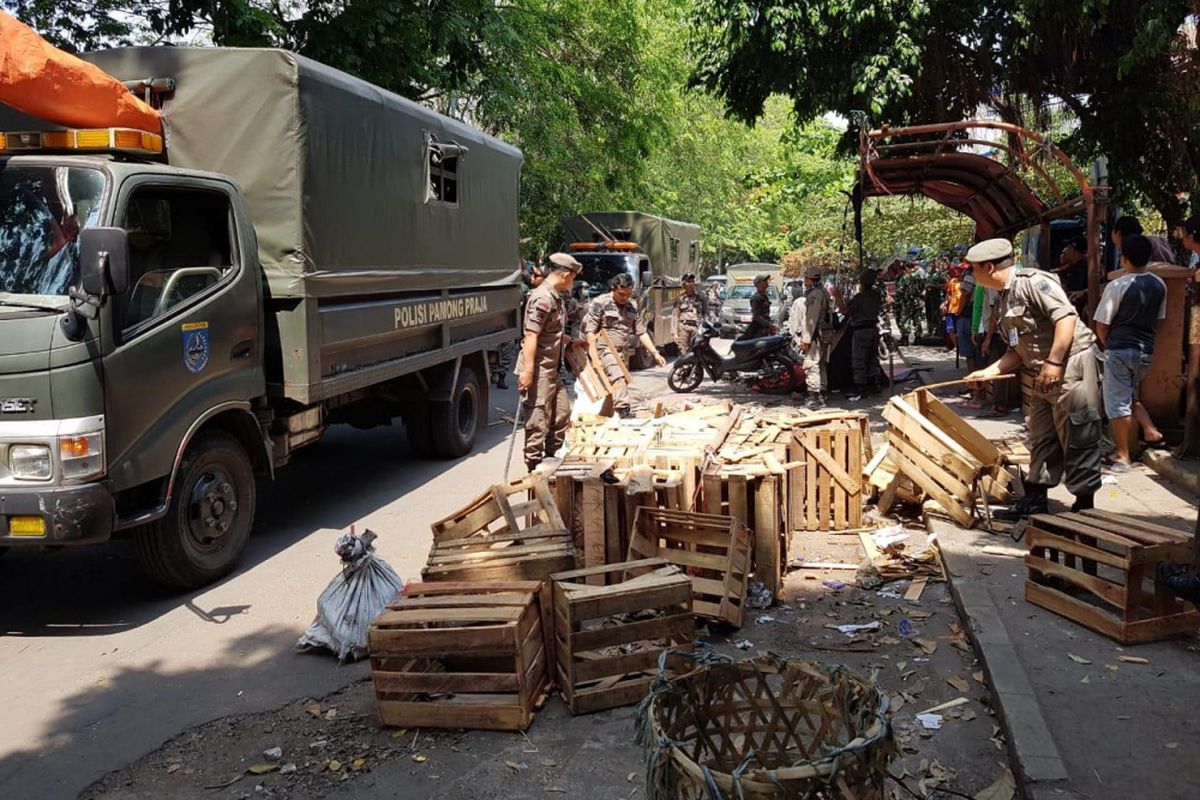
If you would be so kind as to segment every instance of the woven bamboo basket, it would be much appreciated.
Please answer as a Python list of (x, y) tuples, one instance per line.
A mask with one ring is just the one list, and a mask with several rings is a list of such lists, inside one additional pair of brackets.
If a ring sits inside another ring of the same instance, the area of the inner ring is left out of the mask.
[(646, 793), (651, 800), (717, 800), (721, 798), (800, 798), (812, 800), (883, 800), (889, 762), (896, 756), (886, 695), (870, 682), (840, 667), (830, 670), (810, 662), (772, 657), (736, 662), (709, 654), (697, 669), (673, 680), (659, 679), (639, 709), (639, 741), (646, 749)]

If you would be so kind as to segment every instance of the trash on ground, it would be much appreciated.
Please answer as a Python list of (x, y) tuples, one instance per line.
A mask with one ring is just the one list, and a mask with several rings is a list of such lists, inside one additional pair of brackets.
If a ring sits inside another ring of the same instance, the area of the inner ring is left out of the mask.
[(869, 623), (837, 625), (832, 627), (844, 634), (849, 636), (853, 636), (863, 632), (876, 631), (881, 629), (882, 623), (878, 621), (874, 621)]
[(747, 594), (745, 603), (746, 607), (754, 609), (763, 609), (768, 608), (774, 603), (774, 597), (771, 591), (762, 583), (755, 580), (750, 580), (747, 586)]
[(942, 727), (943, 717), (939, 714), (926, 713), (916, 715), (917, 720), (921, 723), (922, 727), (927, 730), (937, 730)]
[(340, 536), (333, 550), (342, 560), (342, 570), (329, 584), (317, 600), (317, 616), (296, 644), (301, 651), (317, 648), (328, 648), (337, 654), (339, 661), (356, 660), (367, 654), (367, 630), (371, 622), (382, 613), (403, 586), (401, 579), (384, 560), (374, 553), (372, 543), (378, 536), (368, 529), (360, 538), (352, 533)]
[(881, 528), (869, 535), (876, 546), (881, 550), (910, 538), (911, 533), (904, 530), (901, 525), (894, 525)]

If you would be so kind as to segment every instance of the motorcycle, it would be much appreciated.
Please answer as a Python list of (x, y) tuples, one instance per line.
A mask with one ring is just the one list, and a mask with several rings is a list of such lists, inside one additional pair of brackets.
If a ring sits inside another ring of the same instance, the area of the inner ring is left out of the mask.
[[(676, 360), (666, 381), (673, 391), (681, 393), (693, 392), (701, 384), (706, 374), (713, 382), (724, 378), (737, 382), (745, 382), (753, 390), (768, 393), (788, 393), (804, 385), (804, 373), (802, 363), (791, 350), (791, 336), (777, 335), (733, 342), (729, 357), (723, 357), (712, 347), (712, 339), (719, 337), (719, 328), (711, 322), (704, 321), (693, 337), (691, 350)], [(752, 373), (743, 379), (742, 373)]]

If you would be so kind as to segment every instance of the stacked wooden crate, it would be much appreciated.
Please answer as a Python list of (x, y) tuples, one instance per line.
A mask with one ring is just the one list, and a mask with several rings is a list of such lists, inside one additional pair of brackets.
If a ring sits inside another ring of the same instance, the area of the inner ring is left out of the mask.
[(552, 573), (574, 568), (576, 561), (575, 547), (544, 477), (534, 474), (513, 483), (494, 486), (467, 506), (432, 526), (433, 544), (421, 578), (426, 581), (481, 581), (545, 579)]
[(410, 583), (369, 628), (368, 640), (378, 711), (383, 724), (393, 726), (525, 730), (550, 691), (550, 596), (542, 581), (486, 583)]
[(976, 505), (982, 501), (987, 515), (987, 501), (1005, 502), (1011, 498), (1009, 487), (1011, 475), (1005, 468), (1004, 458), (996, 446), (927, 390), (920, 389), (908, 395), (893, 397), (885, 408), (883, 416), (887, 423), (888, 459), (896, 470), (879, 502), (880, 511), (886, 514), (896, 495), (902, 475), (957, 523), (965, 527), (971, 527), (977, 514)]
[(1200, 626), (1200, 611), (1179, 599), (1156, 582), (1156, 569), (1163, 561), (1190, 562), (1193, 556), (1193, 535), (1135, 518), (1092, 509), (1080, 514), (1034, 515), (1027, 529), (1029, 552), (1025, 560), (1029, 573), (1024, 596), (1030, 602), (1061, 615), (1124, 644), (1152, 641), (1172, 636), (1193, 634)]
[[(692, 608), (692, 584), (682, 572), (662, 559), (648, 559), (564, 572), (552, 576), (556, 665), (559, 688), (573, 715), (637, 703), (644, 698), (657, 675), (660, 656), (666, 651), (691, 651), (695, 630)], [(616, 580), (609, 585), (596, 585), (591, 579), (610, 575)], [(681, 666), (678, 656), (671, 666)]]

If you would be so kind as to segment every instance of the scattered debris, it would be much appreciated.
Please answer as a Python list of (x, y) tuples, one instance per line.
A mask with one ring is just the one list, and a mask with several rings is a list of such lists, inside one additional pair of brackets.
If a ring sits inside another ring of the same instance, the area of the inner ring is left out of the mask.
[(960, 697), (924, 710), (921, 714), (930, 714), (944, 711), (970, 703), (969, 699), (965, 697)]
[(1012, 800), (1015, 795), (1015, 781), (1011, 772), (1006, 768), (999, 778), (992, 784), (974, 795), (974, 800)]
[(1119, 655), (1117, 660), (1125, 663), (1145, 665), (1151, 663), (1149, 659), (1137, 656)]
[(947, 683), (962, 693), (968, 693), (970, 688), (968, 682), (956, 675), (947, 678)]
[(1087, 659), (1069, 652), (1067, 654), (1069, 659), (1077, 663), (1087, 665), (1093, 663)]
[(876, 547), (883, 550), (890, 546), (906, 540), (911, 537), (911, 533), (905, 531), (901, 525), (894, 525), (878, 529), (869, 535)]
[(834, 591), (840, 591), (847, 588), (847, 584), (841, 581), (834, 579), (827, 579), (822, 581), (822, 585)]
[(774, 597), (772, 592), (762, 583), (756, 580), (750, 580), (747, 587), (745, 606), (752, 609), (765, 609), (770, 607), (774, 602)]
[(987, 545), (982, 548), (982, 552), (989, 555), (994, 555), (1006, 557), (1023, 558), (1028, 555), (1027, 549), (995, 545)]
[(903, 596), (904, 600), (910, 602), (919, 602), (921, 596), (926, 587), (928, 581), (927, 577), (922, 576), (915, 579)]
[(920, 722), (923, 728), (927, 730), (937, 730), (941, 728), (943, 723), (943, 718), (941, 714), (928, 713), (916, 714), (916, 719)]
[(837, 625), (827, 625), (828, 628), (835, 629), (844, 634), (852, 637), (860, 633), (871, 631), (876, 631), (881, 629), (882, 623), (878, 621), (874, 621), (869, 623)]
[(733, 645), (737, 648), (741, 650), (748, 650), (753, 649), (754, 646), (753, 643), (748, 640), (742, 639), (742, 640), (733, 641)]
[(277, 746), (264, 750), (262, 754), (263, 757), (270, 761), (279, 761), (282, 757), (282, 748)]

